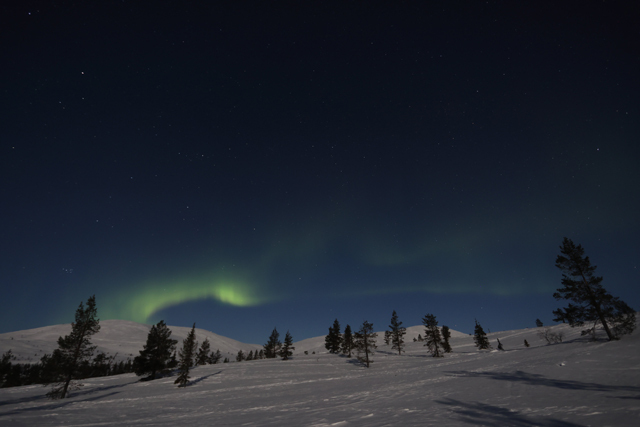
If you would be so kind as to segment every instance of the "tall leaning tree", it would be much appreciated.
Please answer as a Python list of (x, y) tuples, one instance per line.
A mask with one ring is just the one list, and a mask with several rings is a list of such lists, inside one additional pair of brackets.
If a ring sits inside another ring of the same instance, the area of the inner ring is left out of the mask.
[(94, 295), (87, 300), (86, 307), (82, 301), (75, 313), (75, 322), (71, 323), (72, 330), (70, 334), (58, 339), (58, 349), (54, 350), (51, 360), (56, 360), (49, 380), (53, 383), (51, 391), (46, 396), (55, 399), (68, 397), (69, 391), (80, 388), (82, 384), (74, 381), (78, 377), (81, 366), (90, 360), (96, 347), (89, 338), (100, 330), (99, 320), (97, 316), (97, 309)]
[(599, 322), (606, 333), (609, 340), (617, 339), (622, 335), (632, 333), (636, 326), (635, 311), (623, 301), (607, 292), (601, 285), (603, 278), (594, 275), (597, 266), (591, 264), (588, 256), (584, 256), (584, 250), (580, 244), (576, 246), (572, 240), (565, 237), (560, 248), (562, 254), (557, 256), (556, 266), (563, 271), (562, 280), (563, 287), (558, 289), (553, 295), (555, 299), (571, 300), (575, 304), (569, 303), (567, 307), (558, 309), (553, 311), (555, 321), (567, 322), (571, 327), (582, 326), (586, 323), (593, 324), (593, 333)]

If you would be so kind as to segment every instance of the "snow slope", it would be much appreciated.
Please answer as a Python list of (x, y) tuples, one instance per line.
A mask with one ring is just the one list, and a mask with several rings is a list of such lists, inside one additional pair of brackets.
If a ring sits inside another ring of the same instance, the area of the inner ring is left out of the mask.
[[(0, 355), (10, 349), (16, 357), (15, 363), (38, 362), (43, 355), (56, 349), (58, 337), (69, 334), (71, 330), (71, 324), (63, 324), (27, 330), (0, 334)], [(97, 350), (112, 355), (117, 354), (116, 360), (125, 360), (137, 356), (145, 343), (151, 326), (124, 320), (101, 320), (100, 324), (101, 330), (91, 338), (92, 343), (97, 345)], [(247, 344), (201, 329), (196, 328), (196, 338), (200, 344), (208, 337), (213, 351), (220, 350), (223, 357), (228, 357), (234, 359), (239, 349), (248, 353), (249, 351), (262, 348), (261, 344)], [(178, 340), (178, 349), (192, 328), (168, 326), (172, 333), (171, 338)]]
[[(459, 334), (452, 338), (453, 353), (438, 359), (430, 357), (422, 343), (408, 342), (405, 355), (394, 354), (388, 346), (380, 345), (371, 368), (367, 369), (345, 357), (330, 354), (300, 355), (288, 361), (265, 360), (204, 366), (192, 369), (192, 385), (178, 390), (171, 377), (142, 383), (132, 374), (86, 380), (84, 388), (61, 402), (44, 399), (47, 389), (39, 386), (0, 389), (0, 426), (101, 426), (118, 424), (125, 426), (193, 426), (212, 425), (235, 426), (466, 426), (471, 425), (528, 427), (533, 426), (565, 427), (578, 426), (637, 426), (640, 418), (640, 332), (615, 342), (587, 342), (577, 331), (560, 324), (552, 329), (565, 332), (565, 342), (548, 346), (536, 336), (537, 328), (489, 334), (492, 345), (499, 338), (507, 351), (477, 351), (470, 336)], [(523, 346), (524, 338), (532, 345), (529, 349)]]

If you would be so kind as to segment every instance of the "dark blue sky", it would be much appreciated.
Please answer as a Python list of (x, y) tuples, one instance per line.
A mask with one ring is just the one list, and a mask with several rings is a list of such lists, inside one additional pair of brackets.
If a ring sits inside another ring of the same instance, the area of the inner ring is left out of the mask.
[(0, 82), (1, 272), (0, 333), (71, 321), (77, 304), (95, 293), (100, 317), (197, 326), (243, 341), (263, 343), (274, 326), (298, 339), (325, 334), (335, 318), (354, 327), (366, 319), (384, 330), (394, 309), (406, 326), (418, 324), (427, 312), (454, 329), (470, 333), (475, 317), (490, 331), (534, 326), (536, 317), (550, 324), (562, 273), (553, 266), (564, 235), (583, 245), (610, 292), (638, 310), (640, 303), (637, 241), (640, 237), (640, 119), (640, 37), (628, 2), (579, 3), (529, 2), (411, 2), (382, 6), (361, 2), (320, 3), (252, 2), (223, 6), (216, 2), (59, 1), (2, 6), (0, 38)]

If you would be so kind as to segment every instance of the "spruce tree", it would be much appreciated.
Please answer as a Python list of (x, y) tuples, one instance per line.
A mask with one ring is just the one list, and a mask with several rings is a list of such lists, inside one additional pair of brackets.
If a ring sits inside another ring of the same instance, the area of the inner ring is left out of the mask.
[(75, 315), (75, 322), (71, 324), (72, 330), (70, 334), (58, 339), (58, 348), (54, 352), (52, 360), (56, 361), (50, 373), (49, 381), (54, 383), (51, 390), (47, 396), (53, 399), (68, 397), (68, 392), (79, 388), (83, 385), (74, 381), (84, 363), (88, 363), (96, 347), (91, 344), (90, 337), (100, 330), (99, 320), (97, 316), (95, 295), (88, 298), (86, 308), (81, 301)]
[(16, 359), (16, 358), (10, 349), (4, 353), (0, 359), (0, 388), (5, 386), (4, 384), (12, 369), (12, 365), (11, 361)]
[(442, 338), (438, 327), (438, 323), (435, 316), (431, 314), (427, 314), (422, 320), (425, 327), (425, 342), (424, 346), (428, 346), (429, 350), (433, 357), (442, 357), (441, 350), (440, 350), (443, 345)]
[(239, 350), (236, 356), (236, 362), (241, 362), (245, 360), (245, 355), (243, 351), (241, 350)]
[(287, 331), (282, 349), (281, 349), (279, 354), (282, 358), (282, 360), (288, 360), (291, 355), (292, 357), (292, 350), (294, 350), (292, 337), (288, 330)]
[(385, 345), (389, 345), (391, 340), (391, 332), (389, 331), (384, 331), (384, 336), (383, 340), (385, 344)]
[(540, 319), (536, 319), (536, 321), (535, 322), (537, 327), (543, 327), (543, 323)]
[(377, 334), (373, 332), (373, 325), (365, 320), (362, 325), (359, 331), (354, 334), (354, 347), (357, 352), (357, 359), (368, 368), (373, 361), (370, 357), (374, 354), (374, 350), (377, 348), (376, 343)]
[(167, 369), (171, 370), (175, 369), (178, 366), (177, 353), (175, 349), (171, 355), (171, 357), (167, 366)]
[(178, 377), (173, 384), (178, 384), (178, 387), (186, 387), (189, 381), (189, 372), (193, 364), (194, 356), (196, 351), (197, 345), (195, 333), (195, 324), (194, 322), (192, 329), (183, 341), (182, 349), (180, 350), (179, 357), (180, 358), (178, 370)]
[(210, 347), (210, 343), (207, 337), (202, 343), (200, 347), (196, 356), (196, 365), (204, 365), (209, 363), (211, 350)]
[(248, 355), (247, 354), (246, 361), (250, 361), (254, 359), (254, 355), (252, 349)]
[(222, 358), (221, 353), (219, 349), (217, 349), (215, 353), (213, 352), (212, 352), (208, 363), (211, 364), (216, 364), (220, 362)]
[(345, 328), (343, 336), (342, 345), (341, 350), (342, 348), (342, 353), (348, 355), (346, 356), (351, 357), (351, 353), (354, 348), (354, 344), (353, 340), (354, 338), (349, 324)]
[(584, 256), (584, 250), (581, 245), (576, 245), (569, 239), (565, 237), (562, 246), (560, 246), (561, 254), (557, 256), (556, 265), (563, 273), (562, 283), (565, 287), (558, 289), (553, 295), (556, 300), (564, 299), (573, 301), (576, 305), (569, 303), (567, 308), (554, 310), (555, 319), (566, 321), (571, 327), (582, 326), (587, 322), (593, 324), (593, 331), (599, 322), (605, 331), (609, 340), (618, 339), (621, 335), (633, 333), (635, 326), (635, 311), (623, 301), (607, 292), (601, 285), (603, 277), (593, 276), (597, 266), (592, 266), (588, 256)]
[(325, 347), (330, 353), (335, 354), (339, 354), (340, 350), (342, 339), (340, 331), (340, 325), (338, 319), (335, 319), (333, 326), (329, 328), (329, 332), (325, 339)]
[(136, 375), (141, 376), (148, 375), (147, 380), (151, 380), (155, 379), (157, 374), (162, 374), (169, 370), (169, 366), (171, 359), (171, 355), (175, 348), (177, 341), (170, 338), (172, 332), (162, 320), (155, 325), (153, 325), (148, 334), (146, 343), (138, 356), (135, 357), (133, 362)]
[(389, 326), (390, 329), (389, 334), (389, 338), (392, 345), (392, 349), (397, 351), (400, 356), (404, 350), (404, 336), (406, 333), (406, 328), (401, 326), (403, 322), (398, 321), (398, 316), (395, 309), (392, 314), (391, 323)]
[(488, 339), (481, 325), (475, 319), (474, 341), (479, 350), (488, 349), (492, 348)]
[(279, 339), (279, 333), (275, 327), (270, 336), (268, 342), (264, 346), (264, 352), (265, 358), (276, 358), (279, 353), (282, 344)]
[(449, 340), (451, 336), (450, 330), (449, 330), (448, 326), (443, 325), (441, 329), (442, 329), (443, 347), (443, 351), (446, 353), (451, 353), (452, 351), (451, 344), (450, 346)]

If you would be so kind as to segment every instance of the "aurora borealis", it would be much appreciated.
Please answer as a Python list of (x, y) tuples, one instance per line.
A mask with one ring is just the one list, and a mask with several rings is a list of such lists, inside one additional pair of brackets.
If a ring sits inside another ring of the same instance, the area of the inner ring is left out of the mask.
[(549, 324), (557, 304), (551, 296), (562, 278), (554, 263), (563, 236), (583, 245), (608, 290), (638, 310), (640, 304), (638, 261), (640, 198), (639, 42), (629, 13), (621, 3), (570, 7), (539, 3), (453, 2), (445, 6), (420, 2), (382, 6), (347, 3), (295, 6), (252, 3), (253, 7), (210, 3), (61, 1), (6, 6), (0, 48), (3, 114), (0, 118), (0, 167), (2, 202), (0, 333), (71, 321), (77, 304), (95, 293), (100, 317), (199, 327), (246, 342), (263, 343), (274, 326), (301, 339), (324, 334), (335, 318), (353, 327), (366, 319), (382, 330), (395, 309), (405, 325), (417, 325), (428, 312), (453, 329), (470, 332), (475, 317), (489, 330), (531, 327), (537, 317)]

